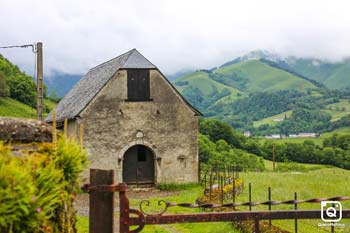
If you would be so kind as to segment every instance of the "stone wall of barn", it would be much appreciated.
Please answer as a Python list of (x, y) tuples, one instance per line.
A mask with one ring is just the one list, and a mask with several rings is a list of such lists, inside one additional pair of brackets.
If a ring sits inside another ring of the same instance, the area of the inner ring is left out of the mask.
[(150, 90), (153, 101), (143, 102), (131, 102), (125, 101), (127, 98), (127, 72), (124, 70), (119, 70), (115, 75), (90, 103), (86, 109), (80, 114), (81, 121), (84, 125), (84, 143), (88, 149), (90, 156), (90, 168), (108, 169), (112, 169), (116, 170), (116, 182), (122, 182), (122, 174), (123, 156), (127, 149), (134, 145), (144, 145), (150, 148), (155, 154), (155, 171), (156, 175), (155, 179), (156, 183), (171, 183), (198, 182), (198, 144), (197, 140), (198, 128), (198, 116), (190, 109), (173, 89), (158, 70), (150, 70)]

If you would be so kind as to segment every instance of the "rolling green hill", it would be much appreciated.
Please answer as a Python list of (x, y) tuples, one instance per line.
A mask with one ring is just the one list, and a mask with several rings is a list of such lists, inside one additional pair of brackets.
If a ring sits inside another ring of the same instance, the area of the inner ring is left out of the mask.
[(176, 88), (194, 105), (206, 115), (212, 115), (211, 111), (215, 111), (218, 105), (221, 108), (228, 108), (235, 101), (249, 96), (249, 94), (257, 92), (264, 92), (290, 90), (298, 90), (302, 92), (306, 92), (311, 89), (316, 90), (317, 88), (314, 84), (287, 71), (273, 67), (259, 60), (249, 60), (231, 64), (227, 64), (217, 69), (211, 70), (202, 70), (188, 74), (174, 81)]
[(299, 73), (307, 77), (315, 80), (325, 84), (328, 88), (335, 89), (341, 89), (346, 87), (350, 87), (350, 60), (348, 59), (341, 62), (328, 62), (322, 61), (318, 59), (310, 59), (290, 57), (285, 60), (288, 65), (294, 70)]
[(283, 70), (272, 67), (264, 63), (259, 60), (251, 60), (242, 62), (221, 68), (214, 72), (222, 75), (226, 77), (239, 77), (243, 86), (242, 90), (247, 92), (262, 91), (291, 90), (296, 89), (306, 91), (307, 89), (316, 88), (313, 84), (309, 82)]
[[(265, 51), (255, 51), (250, 54), (235, 59), (217, 68), (194, 72), (179, 78), (174, 81), (175, 86), (184, 96), (190, 102), (202, 112), (205, 117), (214, 117), (230, 123), (234, 127), (241, 130), (250, 130), (260, 135), (275, 133), (319, 132), (319, 133), (350, 125), (347, 119), (350, 109), (348, 102), (350, 98), (350, 92), (345, 90), (339, 91), (329, 89), (324, 85), (339, 85), (347, 82), (343, 80), (348, 69), (346, 65), (340, 64), (323, 63), (319, 60), (290, 58), (284, 60), (276, 55), (272, 55)], [(275, 119), (287, 115), (287, 121), (276, 121)]]

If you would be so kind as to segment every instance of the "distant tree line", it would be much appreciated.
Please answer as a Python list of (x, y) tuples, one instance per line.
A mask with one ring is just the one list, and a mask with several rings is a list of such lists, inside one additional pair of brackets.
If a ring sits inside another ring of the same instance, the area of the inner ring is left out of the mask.
[(239, 132), (233, 129), (229, 124), (216, 119), (206, 119), (200, 121), (199, 150), (199, 158), (201, 163), (209, 164), (213, 164), (217, 161), (221, 161), (227, 163), (236, 164), (244, 167), (245, 169), (252, 170), (256, 168), (263, 171), (264, 167), (262, 158), (272, 160), (272, 151), (274, 147), (276, 161), (281, 162), (289, 162), (310, 163), (332, 165), (350, 170), (350, 134), (346, 135), (334, 134), (330, 137), (324, 139), (322, 145), (317, 145), (311, 140), (306, 140), (300, 143), (295, 143), (285, 142), (283, 143), (270, 140), (264, 140), (253, 138), (246, 138)]

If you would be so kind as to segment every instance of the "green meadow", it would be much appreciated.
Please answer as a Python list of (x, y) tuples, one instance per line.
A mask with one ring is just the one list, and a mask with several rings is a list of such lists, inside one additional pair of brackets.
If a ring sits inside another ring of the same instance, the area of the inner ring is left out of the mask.
[[(240, 173), (240, 177), (244, 180), (245, 187), (242, 194), (238, 196), (237, 202), (245, 202), (249, 200), (248, 191), (248, 184), (251, 183), (252, 187), (252, 201), (266, 201), (268, 197), (267, 190), (271, 187), (273, 200), (289, 200), (294, 198), (294, 192), (298, 194), (298, 199), (325, 198), (340, 196), (350, 196), (350, 186), (348, 185), (350, 181), (350, 171), (325, 165), (309, 164), (299, 164), (306, 167), (306, 171), (302, 173), (293, 171), (282, 173), (276, 172), (272, 172), (272, 162), (265, 160), (266, 172), (250, 172)], [(231, 222), (225, 222), (221, 223), (192, 223), (165, 225), (147, 226), (142, 232), (170, 232), (198, 233), (241, 232), (233, 228)], [(191, 203), (195, 203), (195, 200), (203, 194), (203, 187), (199, 185), (195, 186), (191, 185), (185, 189), (167, 197), (157, 198), (159, 197), (150, 197), (152, 205), (151, 209), (157, 209), (157, 201), (161, 199), (167, 201), (180, 203), (184, 202)], [(299, 233), (308, 233), (313, 232), (318, 233), (330, 231), (330, 228), (318, 227), (318, 223), (322, 223), (321, 219), (317, 220), (298, 220)], [(271, 224), (287, 231), (294, 232), (294, 220), (274, 220)], [(177, 207), (172, 207), (168, 209), (167, 213), (199, 213), (203, 210)], [(78, 232), (87, 232), (88, 228), (88, 219), (85, 217), (78, 217)], [(307, 203), (298, 205), (298, 209), (320, 209), (320, 203), (311, 204)], [(349, 220), (342, 220), (341, 223), (346, 223), (346, 229), (340, 229), (336, 228), (336, 232), (350, 232), (350, 224)], [(294, 205), (279, 205), (272, 208), (276, 210), (282, 210), (293, 209)], [(141, 199), (131, 199), (130, 202), (132, 207), (137, 209)], [(267, 206), (252, 207), (252, 210), (268, 210)], [(350, 209), (350, 202), (342, 202), (344, 209)], [(248, 207), (240, 207), (239, 210), (248, 210)]]

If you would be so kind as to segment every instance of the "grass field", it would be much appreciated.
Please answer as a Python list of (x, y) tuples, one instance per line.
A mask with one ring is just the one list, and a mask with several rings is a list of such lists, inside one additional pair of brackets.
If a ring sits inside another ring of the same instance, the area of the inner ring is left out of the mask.
[(292, 113), (292, 111), (287, 111), (270, 117), (268, 117), (258, 121), (255, 121), (253, 126), (256, 127), (258, 127), (264, 124), (274, 125), (280, 122), (273, 121), (277, 118), (284, 118), (285, 116), (290, 117), (290, 116)]
[[(242, 194), (238, 197), (237, 202), (243, 202), (248, 201), (248, 183), (252, 183), (252, 201), (267, 201), (267, 188), (271, 187), (273, 200), (288, 200), (294, 198), (294, 192), (298, 193), (298, 199), (307, 199), (319, 197), (328, 198), (338, 196), (350, 196), (350, 190), (349, 181), (350, 175), (350, 171), (323, 165), (311, 164), (302, 164), (311, 170), (304, 173), (287, 172), (285, 173), (276, 173), (270, 172), (272, 169), (272, 162), (265, 160), (266, 167), (269, 171), (256, 173), (257, 172), (239, 173), (243, 179), (245, 184), (245, 188)], [(147, 226), (142, 232), (150, 233), (155, 232), (199, 233), (240, 232), (237, 230), (233, 229), (231, 223), (227, 222), (223, 223), (194, 223), (152, 226)], [(161, 199), (168, 201), (180, 203), (185, 202), (194, 203), (197, 198), (203, 194), (203, 187), (199, 186), (190, 186), (190, 188), (175, 195), (163, 198), (151, 198), (152, 208), (157, 208), (157, 201)], [(329, 232), (330, 228), (323, 228), (316, 226), (322, 219), (316, 220), (299, 220), (299, 233), (313, 233)], [(273, 225), (294, 233), (294, 220), (275, 220)], [(168, 209), (167, 213), (198, 213), (202, 210), (176, 207), (172, 207)], [(83, 217), (78, 217), (78, 233), (87, 232), (88, 219)], [(298, 209), (320, 209), (320, 204), (299, 204)], [(349, 220), (342, 220), (341, 223), (345, 223), (347, 228), (342, 230), (337, 228), (335, 232), (350, 232), (350, 224)], [(272, 207), (274, 209), (292, 209), (294, 205), (280, 205)], [(133, 208), (139, 208), (138, 205), (141, 199), (131, 199), (130, 203)], [(350, 209), (350, 202), (343, 202), (343, 209)], [(253, 207), (253, 210), (267, 210), (266, 206)], [(240, 210), (248, 210), (248, 207), (241, 207)]]
[[(267, 200), (267, 191), (268, 187), (272, 187), (272, 200), (288, 200), (294, 198), (294, 192), (297, 192), (298, 198), (303, 200), (312, 198), (321, 197), (350, 196), (350, 189), (349, 182), (350, 172), (336, 168), (323, 168), (311, 172), (303, 173), (273, 173), (269, 172), (261, 173), (242, 173), (241, 176), (244, 180), (246, 185), (251, 182), (252, 186), (252, 201), (263, 201)], [(323, 228), (318, 227), (317, 224), (322, 220), (299, 220), (299, 233), (320, 232), (325, 232)], [(293, 232), (294, 230), (294, 221), (281, 220), (279, 221), (273, 221), (273, 224), (283, 229)], [(320, 204), (316, 203), (317, 204), (303, 204), (299, 205), (298, 209), (320, 209)], [(244, 201), (248, 200), (248, 193), (246, 189), (238, 198), (238, 201)], [(278, 205), (272, 209), (292, 209), (293, 205)], [(349, 220), (343, 220), (342, 223), (347, 223), (347, 229), (341, 232), (350, 232)], [(267, 206), (260, 206), (258, 207), (254, 207), (253, 210), (266, 210)], [(346, 202), (343, 202), (343, 208), (350, 209), (350, 203)], [(246, 210), (248, 209), (242, 206), (241, 210)]]
[[(25, 118), (31, 118), (36, 119), (37, 115), (36, 109), (32, 108), (31, 107), (16, 100), (9, 98), (0, 98), (0, 116), (14, 117)], [(50, 110), (56, 106), (56, 103), (46, 99), (44, 101), (45, 110), (46, 109)], [(44, 113), (44, 117), (48, 115), (47, 113)]]
[(27, 105), (24, 104), (16, 100), (9, 98), (0, 98), (0, 116), (18, 117), (25, 118), (36, 118), (36, 110)]

